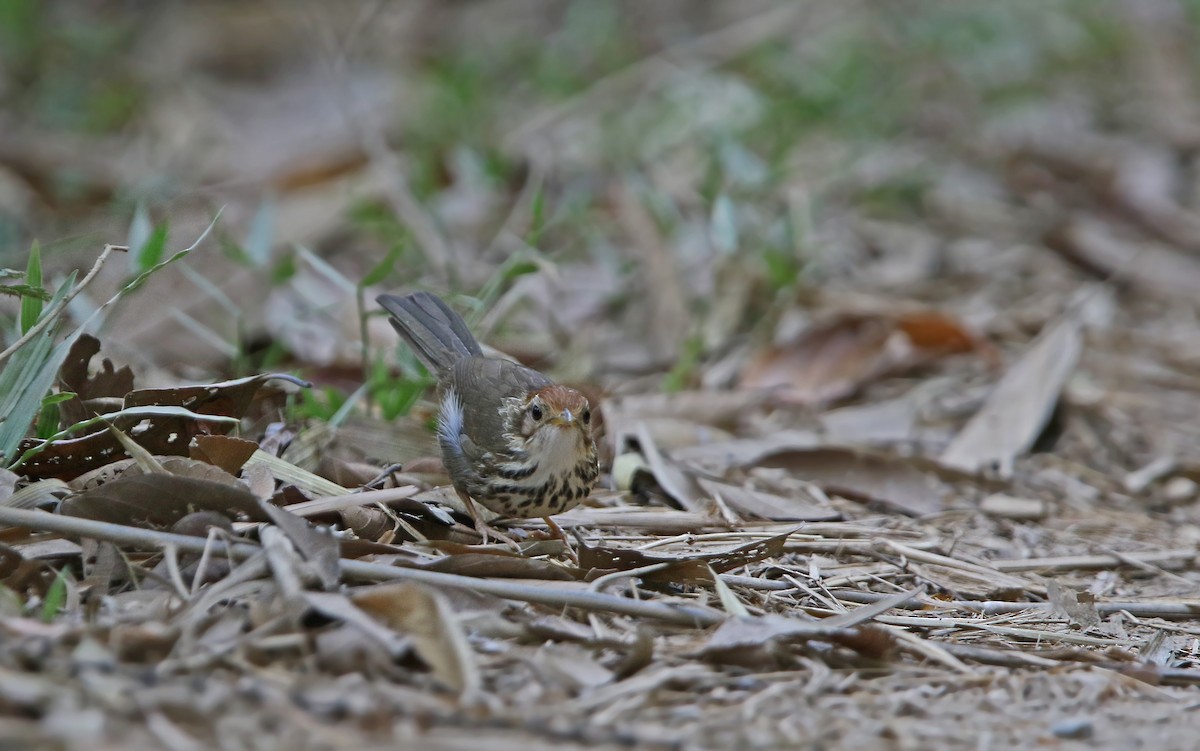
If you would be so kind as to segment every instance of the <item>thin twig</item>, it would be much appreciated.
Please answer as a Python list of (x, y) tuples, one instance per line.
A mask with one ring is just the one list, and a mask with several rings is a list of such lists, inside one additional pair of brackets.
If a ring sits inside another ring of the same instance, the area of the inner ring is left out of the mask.
[[(1123, 611), (1140, 618), (1185, 619), (1200, 619), (1200, 600), (1186, 601), (1133, 602), (1127, 601), (1099, 601), (1094, 604), (1101, 617)], [(1027, 611), (1048, 610), (1054, 607), (1050, 603), (1036, 602), (940, 600), (927, 598), (911, 605), (912, 609), (942, 608), (949, 610), (963, 610), (984, 615), (996, 615)], [(840, 591), (833, 592), (841, 601), (866, 603), (874, 602), (887, 596), (876, 593), (850, 590)], [(746, 577), (738, 577), (738, 581), (730, 583), (743, 584)]]
[(1185, 565), (1194, 562), (1198, 552), (1195, 547), (1161, 551), (1119, 552), (1103, 555), (1080, 555), (1008, 560), (995, 560), (988, 563), (997, 570), (1009, 573), (1029, 571), (1037, 571), (1041, 572), (1115, 568), (1123, 565), (1138, 565), (1149, 564), (1160, 568), (1166, 564)]
[[(342, 558), (339, 565), (347, 578), (368, 581), (410, 580), (438, 587), (465, 589), (519, 601), (610, 612), (659, 620), (683, 626), (702, 627), (716, 625), (726, 618), (719, 610), (695, 605), (641, 601), (585, 590), (569, 590), (525, 585), (515, 582), (476, 578), (421, 569), (403, 568)], [(160, 549), (173, 543), (181, 552), (202, 553), (207, 543), (206, 539), (80, 518), (57, 515), (44, 512), (0, 507), (0, 524), (109, 541), (114, 543)], [(240, 542), (230, 546), (228, 553), (236, 560), (243, 560), (261, 552), (261, 548), (248, 542)]]

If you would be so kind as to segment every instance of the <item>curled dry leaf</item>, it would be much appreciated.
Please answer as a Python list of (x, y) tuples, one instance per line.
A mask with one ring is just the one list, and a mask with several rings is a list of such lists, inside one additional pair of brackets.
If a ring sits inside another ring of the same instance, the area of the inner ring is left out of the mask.
[(128, 365), (116, 370), (112, 362), (105, 357), (99, 371), (89, 375), (89, 362), (102, 349), (99, 340), (89, 334), (82, 334), (72, 345), (59, 373), (59, 378), (63, 391), (73, 392), (75, 396), (59, 405), (61, 427), (65, 428), (75, 423), (107, 411), (94, 409), (87, 404), (90, 400), (105, 398), (121, 398), (133, 390), (134, 376)]
[(244, 439), (221, 435), (196, 435), (189, 446), (190, 457), (217, 467), (232, 475), (237, 474), (258, 448), (257, 443)]
[(418, 584), (405, 582), (398, 584), (388, 584), (359, 590), (351, 598), (354, 604), (384, 624), (412, 638), (416, 652), (444, 685), (463, 694), (470, 695), (478, 691), (481, 684), (474, 653), (468, 643), (460, 622), (443, 598), (436, 591)]
[(262, 522), (268, 518), (259, 508), (258, 501), (245, 487), (207, 480), (168, 474), (147, 475), (122, 477), (65, 499), (60, 506), (59, 513), (125, 525), (166, 529), (193, 511), (204, 510), (219, 512), (233, 519), (246, 518)]
[(769, 391), (781, 401), (808, 406), (822, 405), (851, 395), (866, 383), (884, 374), (912, 367), (946, 355), (974, 351), (989, 352), (990, 348), (953, 317), (933, 310), (890, 314), (866, 313), (844, 314), (830, 321), (811, 326), (789, 345), (768, 347), (751, 360), (742, 373), (739, 384), (742, 389)]
[(1002, 478), (1011, 476), (1015, 459), (1029, 449), (1052, 415), (1066, 380), (1074, 370), (1083, 346), (1082, 326), (1078, 316), (1071, 311), (1058, 322), (1046, 328), (1016, 363), (1012, 365), (992, 390), (981, 408), (947, 446), (940, 459), (944, 465), (967, 472), (974, 472), (995, 466)]
[(1057, 580), (1052, 579), (1047, 582), (1047, 595), (1056, 612), (1068, 617), (1072, 623), (1085, 630), (1099, 626), (1101, 622), (1101, 618), (1097, 609), (1095, 595), (1087, 591), (1078, 591), (1061, 585)]
[(326, 529), (319, 529), (307, 520), (284, 509), (256, 498), (255, 501), (264, 513), (287, 537), (325, 590), (332, 590), (340, 582), (340, 549), (338, 540)]

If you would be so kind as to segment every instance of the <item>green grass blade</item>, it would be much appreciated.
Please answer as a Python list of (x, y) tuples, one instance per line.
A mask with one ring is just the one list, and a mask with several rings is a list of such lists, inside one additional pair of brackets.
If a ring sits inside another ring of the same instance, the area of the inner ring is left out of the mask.
[[(20, 329), (22, 334), (28, 332), (37, 322), (43, 310), (43, 300), (37, 296), (27, 296), (22, 298), (20, 314)], [(43, 272), (41, 262), (40, 244), (35, 241), (32, 246), (25, 274), (25, 284), (35, 288), (41, 288), (43, 283)]]

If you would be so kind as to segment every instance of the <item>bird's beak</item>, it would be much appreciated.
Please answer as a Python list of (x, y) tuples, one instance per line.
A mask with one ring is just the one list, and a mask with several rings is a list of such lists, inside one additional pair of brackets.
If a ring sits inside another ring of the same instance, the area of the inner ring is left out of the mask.
[(560, 414), (550, 418), (549, 422), (554, 425), (564, 427), (569, 427), (573, 425), (575, 421), (575, 419), (570, 410), (564, 409)]

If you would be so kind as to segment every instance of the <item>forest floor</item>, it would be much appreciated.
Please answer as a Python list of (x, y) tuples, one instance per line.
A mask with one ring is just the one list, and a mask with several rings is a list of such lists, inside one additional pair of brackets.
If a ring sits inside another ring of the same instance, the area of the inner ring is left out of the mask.
[[(172, 4), (126, 16), (115, 4), (26, 4), (0, 20), (8, 66), (0, 93), (0, 266), (24, 269), (35, 237), (50, 289), (74, 269), (99, 268), (61, 309), (63, 335), (89, 324), (60, 363), (52, 400), (30, 402), (30, 434), (0, 473), (0, 748), (834, 749), (1195, 748), (1200, 726), (1200, 53), (1200, 6), (1176, 0), (962, 4), (951, 2), (429, 2), (412, 3)], [(542, 521), (493, 519), (518, 545), (479, 544), (435, 454), (431, 383), (374, 307), (375, 294), (421, 288), (442, 293), (486, 344), (584, 390), (600, 410), (602, 482), (584, 504), (555, 518), (569, 540), (548, 539)]]

